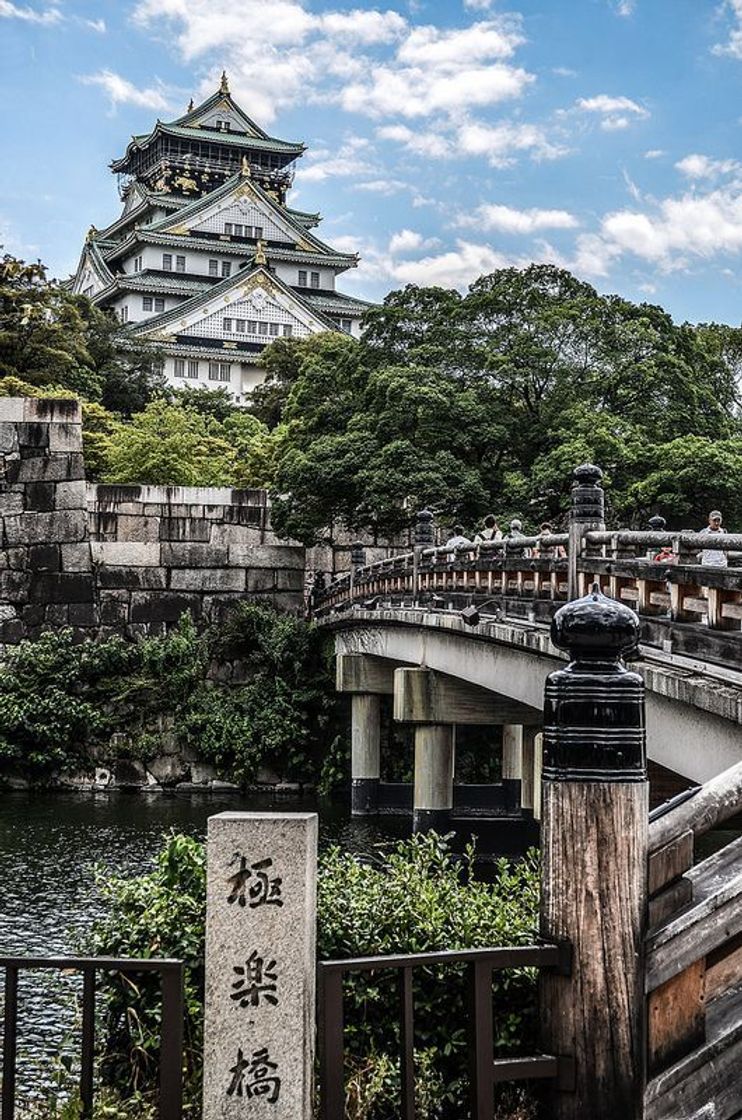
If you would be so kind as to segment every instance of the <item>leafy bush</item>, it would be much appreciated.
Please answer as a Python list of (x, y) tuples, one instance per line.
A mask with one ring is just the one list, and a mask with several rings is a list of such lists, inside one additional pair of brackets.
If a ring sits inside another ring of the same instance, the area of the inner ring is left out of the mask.
[[(431, 834), (396, 843), (389, 853), (372, 862), (334, 848), (320, 855), (318, 889), (318, 953), (319, 959), (529, 943), (537, 914), (537, 879), (533, 855), (515, 865), (499, 860), (491, 884), (474, 880), (471, 850), (463, 866), (451, 855), (443, 839)], [(109, 914), (95, 928), (86, 949), (100, 955), (181, 957), (186, 963), (186, 1063), (190, 1108), (198, 1098), (199, 1058), (202, 1038), (203, 948), (205, 917), (205, 873), (203, 845), (191, 838), (172, 835), (159, 856), (154, 871), (137, 879), (100, 879)], [(467, 1114), (465, 977), (462, 966), (417, 970), (415, 986), (418, 1113), (421, 1120), (460, 1120)], [(397, 1015), (398, 999), (395, 983), (379, 973), (346, 981), (347, 1120), (391, 1120), (398, 1115), (399, 1092)], [(156, 982), (149, 979), (133, 988), (117, 980), (109, 980), (104, 1069), (108, 1080), (123, 1094), (141, 1091), (146, 1099), (154, 1093), (159, 997)], [(497, 1049), (501, 1053), (527, 1049), (534, 1045), (534, 976), (523, 971), (495, 974), (493, 987)], [(500, 1102), (503, 1109), (520, 1100), (518, 1116), (527, 1116), (523, 1097), (511, 1092)]]
[[(338, 706), (325, 640), (317, 628), (265, 605), (243, 603), (221, 626), (200, 634), (187, 614), (168, 635), (129, 642), (116, 637), (100, 642), (76, 642), (72, 630), (53, 631), (11, 649), (0, 663), (0, 772), (12, 770), (37, 780), (90, 766), (93, 750), (98, 761), (122, 752), (107, 745), (114, 732), (126, 732), (129, 744), (123, 751), (145, 759), (158, 754), (162, 722), (172, 722), (181, 747), (194, 749), (200, 758), (213, 762), (221, 775), (245, 784), (255, 780), (259, 766), (271, 766), (280, 776), (309, 782), (320, 775), (325, 747), (335, 745)], [(224, 686), (213, 679), (225, 663), (238, 666), (237, 679)]]

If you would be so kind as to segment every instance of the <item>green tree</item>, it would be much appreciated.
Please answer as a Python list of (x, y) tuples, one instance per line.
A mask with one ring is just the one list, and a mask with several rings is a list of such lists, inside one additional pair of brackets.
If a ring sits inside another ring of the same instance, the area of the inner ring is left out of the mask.
[(223, 436), (220, 426), (199, 413), (169, 404), (163, 400), (154, 400), (140, 413), (134, 415), (129, 423), (120, 425), (111, 435), (108, 448), (108, 463), (104, 477), (104, 481), (123, 484), (145, 483), (158, 485), (211, 486), (225, 486), (231, 484), (235, 463), (235, 451)]

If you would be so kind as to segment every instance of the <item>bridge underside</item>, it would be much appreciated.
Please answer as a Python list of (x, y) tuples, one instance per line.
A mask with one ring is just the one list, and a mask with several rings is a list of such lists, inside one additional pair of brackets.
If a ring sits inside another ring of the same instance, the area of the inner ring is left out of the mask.
[[(402, 609), (377, 610), (370, 619), (368, 612), (356, 607), (324, 623), (334, 630), (337, 653), (364, 654), (386, 659), (397, 664), (423, 666), (496, 693), (531, 709), (536, 717), (542, 710), (545, 678), (564, 658), (551, 644), (545, 627), (483, 619), (474, 631), (458, 615)], [(742, 759), (742, 684), (685, 666), (650, 658), (637, 664), (644, 677), (647, 689), (647, 734), (649, 758), (664, 768), (701, 784)]]

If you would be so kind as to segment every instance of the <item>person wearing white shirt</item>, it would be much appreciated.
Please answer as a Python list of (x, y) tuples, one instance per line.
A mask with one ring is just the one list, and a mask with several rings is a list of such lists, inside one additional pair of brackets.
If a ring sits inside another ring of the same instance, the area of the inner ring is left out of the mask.
[[(728, 563), (727, 558), (727, 552), (716, 549), (704, 549), (701, 553), (701, 564), (705, 566), (722, 567), (726, 568)], [(701, 535), (709, 535), (726, 534), (727, 530), (721, 527), (722, 517), (721, 511), (713, 510), (709, 514), (708, 521), (708, 525), (700, 531)]]

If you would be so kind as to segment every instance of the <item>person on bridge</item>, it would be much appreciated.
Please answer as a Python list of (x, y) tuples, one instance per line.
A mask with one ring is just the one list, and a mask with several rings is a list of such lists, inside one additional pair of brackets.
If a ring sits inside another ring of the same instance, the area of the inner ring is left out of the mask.
[[(561, 545), (552, 545), (550, 546), (540, 543), (534, 551), (534, 555), (540, 558), (562, 558), (566, 557), (566, 549)], [(554, 529), (550, 522), (545, 522), (540, 525), (539, 535), (542, 537), (554, 535)]]
[(471, 546), (472, 542), (464, 535), (465, 531), (463, 525), (458, 524), (453, 527), (453, 534), (446, 542), (445, 547), (450, 550), (467, 546)]
[(510, 530), (505, 539), (508, 543), (507, 552), (509, 556), (521, 556), (530, 557), (530, 549), (519, 547), (510, 542), (516, 542), (521, 538), (525, 539), (525, 535), (522, 531), (522, 522), (516, 518), (510, 521)]
[[(726, 568), (728, 563), (727, 558), (727, 552), (716, 549), (704, 549), (701, 553), (701, 564), (705, 566), (723, 567)], [(708, 521), (708, 525), (700, 531), (701, 535), (711, 535), (724, 534), (728, 531), (722, 527), (722, 515), (720, 511), (716, 510), (712, 510), (709, 514)]]
[(484, 520), (484, 528), (475, 534), (474, 544), (482, 543), (486, 541), (498, 541), (502, 539), (502, 533), (493, 514), (488, 514)]

